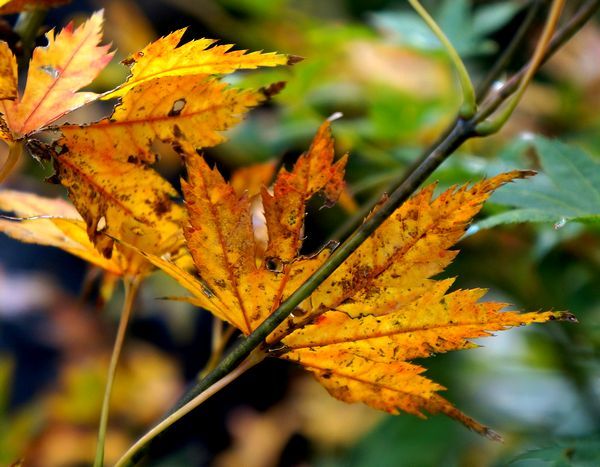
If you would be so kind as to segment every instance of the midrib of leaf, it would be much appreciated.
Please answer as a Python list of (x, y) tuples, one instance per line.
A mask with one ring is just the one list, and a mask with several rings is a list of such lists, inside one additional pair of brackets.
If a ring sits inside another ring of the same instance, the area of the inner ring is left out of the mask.
[[(234, 290), (233, 290), (239, 305), (243, 316), (247, 334), (253, 331), (252, 330), (244, 302), (241, 295), (237, 281), (231, 267), (231, 263), (228, 256), (224, 241), (224, 237), (214, 204), (210, 200), (210, 195), (207, 188), (207, 181), (202, 171), (198, 171), (203, 180), (202, 189), (207, 200), (209, 199), (210, 213), (216, 228), (222, 255), (225, 260), (225, 268), (226, 270)], [(227, 307), (230, 312), (234, 312), (234, 310), (229, 310), (229, 307)]]
[[(286, 284), (287, 285), (291, 271), (290, 264), (286, 264), (284, 270), (284, 275), (278, 289), (271, 308), (272, 313), (280, 304)], [(298, 211), (302, 212), (302, 218), (304, 218), (305, 206), (305, 200), (309, 182), (310, 168), (310, 162), (305, 174), (302, 192), (295, 190), (302, 195), (299, 199), (298, 206)], [(300, 237), (301, 226), (295, 233), (293, 245), (295, 252), (298, 252), (298, 244)]]
[(68, 159), (59, 157), (58, 159), (59, 163), (69, 166), (73, 171), (78, 173), (80, 176), (92, 186), (94, 187), (113, 203), (118, 206), (126, 213), (136, 220), (140, 222), (145, 224), (149, 224), (147, 221), (140, 219), (117, 197), (113, 195), (110, 191), (106, 190), (103, 186), (95, 182), (94, 178), (81, 170), (78, 165), (71, 163)]
[[(62, 71), (59, 75), (43, 94), (37, 103), (24, 121), (20, 128), (18, 131), (19, 135), (22, 129), (24, 128), (32, 117), (60, 80), (64, 79), (64, 75), (66, 74), (69, 67), (75, 57), (85, 43), (95, 31), (92, 27), (90, 31), (77, 46), (73, 51), (69, 57)], [(55, 38), (55, 44), (57, 37), (61, 34), (59, 33)], [(30, 84), (28, 80), (27, 84)], [(23, 101), (19, 101), (19, 105), (20, 103)], [(22, 96), (25, 97), (25, 94)]]
[[(332, 345), (361, 341), (403, 334), (430, 331), (430, 330), (459, 329), (463, 327), (467, 328), (471, 326), (482, 326), (482, 324), (490, 324), (488, 323), (475, 322), (449, 323), (445, 323), (442, 325), (428, 325), (398, 330), (391, 330), (387, 332), (376, 332), (368, 336), (356, 337), (358, 336), (350, 336), (346, 338), (331, 339), (329, 342), (316, 344), (312, 345), (308, 344), (302, 345), (286, 345), (286, 348), (294, 350), (309, 348), (313, 348), (326, 347)], [(488, 333), (490, 330), (481, 327), (480, 332), (484, 333)], [(465, 336), (464, 339), (472, 338), (474, 336)]]

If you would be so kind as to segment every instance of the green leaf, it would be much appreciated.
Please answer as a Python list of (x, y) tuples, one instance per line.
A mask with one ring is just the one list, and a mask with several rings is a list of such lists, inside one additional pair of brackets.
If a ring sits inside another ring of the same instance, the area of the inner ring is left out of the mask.
[(519, 180), (501, 188), (491, 197), (490, 202), (515, 208), (487, 218), (471, 227), (467, 234), (472, 234), (481, 229), (488, 228), (501, 224), (529, 222), (552, 222), (558, 229), (571, 220), (590, 224), (600, 222), (600, 163), (581, 149), (573, 146), (567, 145), (557, 140), (552, 140), (537, 136), (530, 142), (536, 151), (543, 172), (528, 180)]
[(508, 464), (512, 467), (527, 467), (535, 465), (542, 467), (594, 467), (598, 465), (598, 459), (600, 459), (600, 440), (596, 437), (584, 439), (578, 439), (568, 442), (561, 442), (557, 445), (548, 447), (531, 450), (512, 459)]

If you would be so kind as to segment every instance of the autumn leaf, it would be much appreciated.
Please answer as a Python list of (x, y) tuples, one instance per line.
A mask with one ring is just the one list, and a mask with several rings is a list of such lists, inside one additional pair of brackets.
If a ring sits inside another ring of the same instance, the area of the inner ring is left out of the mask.
[[(452, 187), (433, 200), (434, 185), (428, 186), (398, 209), (281, 325), (266, 339), (271, 354), (303, 365), (335, 397), (347, 402), (360, 402), (390, 413), (407, 412), (416, 415), (442, 413), (458, 420), (474, 431), (494, 439), (499, 436), (461, 412), (439, 394), (443, 387), (423, 376), (424, 368), (410, 361), (438, 353), (475, 347), (470, 339), (488, 336), (490, 332), (526, 324), (551, 320), (574, 320), (571, 314), (560, 312), (527, 313), (503, 312), (506, 304), (480, 301), (486, 291), (478, 289), (448, 292), (454, 280), (431, 279), (446, 268), (458, 253), (451, 247), (460, 239), (469, 223), (493, 191), (504, 183), (529, 176), (531, 172), (515, 171), (468, 186)], [(271, 256), (257, 258), (248, 197), (238, 192), (200, 158), (188, 157), (188, 181), (184, 186), (190, 225), (184, 234), (202, 281), (183, 273), (163, 259), (146, 255), (155, 265), (174, 277), (196, 297), (203, 307), (249, 334), (329, 256), (327, 248), (314, 257), (299, 257), (305, 202), (318, 191), (323, 191), (331, 202), (341, 193), (344, 159), (333, 164), (333, 142), (326, 122), (320, 129), (308, 153), (300, 158), (291, 172), (280, 171), (271, 194), (263, 190)]]
[(113, 251), (114, 237), (125, 240), (145, 250), (158, 254), (178, 251), (183, 244), (182, 227), (186, 214), (183, 208), (174, 201), (178, 194), (171, 185), (150, 167), (119, 160), (115, 155), (112, 142), (100, 135), (84, 139), (75, 134), (67, 134), (59, 141), (63, 146), (53, 149), (44, 146), (32, 152), (42, 154), (52, 153), (56, 169), (56, 175), (69, 192), (69, 196), (86, 223), (88, 235), (95, 245), (105, 256), (110, 257)]
[(17, 218), (0, 217), (0, 231), (17, 240), (28, 243), (57, 247), (109, 272), (120, 276), (125, 273), (123, 258), (117, 253), (109, 260), (98, 252), (88, 237), (85, 223), (72, 204), (60, 198), (46, 198), (34, 194), (9, 190), (0, 190), (0, 210), (12, 214)]
[[(193, 63), (203, 63), (203, 53), (217, 53), (205, 51), (194, 41), (176, 48), (165, 48), (163, 37), (137, 54), (141, 62), (133, 67), (129, 85), (119, 91), (121, 98), (110, 117), (88, 125), (64, 125), (59, 128), (63, 136), (55, 145), (53, 153), (58, 179), (69, 191), (69, 195), (87, 223), (89, 236), (106, 255), (112, 251), (112, 238), (117, 238), (142, 250), (158, 255), (175, 252), (182, 244), (181, 227), (186, 215), (182, 207), (173, 201), (179, 194), (149, 166), (156, 161), (155, 141), (159, 140), (182, 152), (192, 153), (196, 150), (221, 143), (225, 139), (221, 132), (238, 123), (247, 111), (267, 98), (263, 90), (239, 90), (230, 87), (213, 75), (218, 72), (234, 71), (233, 61), (238, 60), (238, 67), (253, 67), (282, 62), (277, 54), (264, 54), (263, 59), (259, 59), (260, 54), (225, 53), (225, 49), (211, 48), (224, 54), (218, 60), (229, 60), (230, 65), (200, 73)], [(145, 74), (144, 69), (158, 71), (151, 76)]]
[(107, 99), (122, 96), (133, 88), (158, 78), (172, 77), (193, 76), (196, 82), (205, 78), (210, 75), (223, 74), (228, 74), (240, 69), (254, 69), (259, 67), (284, 65), (294, 61), (293, 57), (289, 57), (282, 54), (254, 52), (248, 53), (244, 50), (232, 51), (233, 44), (215, 45), (216, 41), (211, 39), (204, 39), (194, 40), (178, 46), (186, 29), (180, 29), (150, 44), (140, 51), (131, 56), (123, 62), (131, 67), (131, 75), (126, 82), (115, 90), (106, 94), (103, 98)]
[[(46, 127), (64, 115), (97, 98), (97, 93), (77, 91), (91, 83), (112, 58), (113, 54), (108, 52), (109, 46), (99, 46), (102, 35), (101, 31), (103, 19), (102, 12), (97, 12), (87, 21), (76, 29), (71, 23), (57, 34), (53, 31), (47, 32), (48, 46), (35, 48), (28, 70), (27, 81), (23, 95), (13, 100), (0, 100), (0, 109), (8, 126), (15, 140)], [(3, 69), (12, 70), (13, 76), (16, 69), (15, 56), (6, 52), (0, 54)]]
[(331, 137), (329, 122), (321, 126), (310, 149), (307, 154), (300, 157), (296, 163), (292, 172), (287, 172), (284, 168), (279, 174), (273, 188), (273, 196), (265, 189), (262, 196), (269, 235), (269, 240), (266, 256), (287, 263), (291, 261), (297, 257), (301, 243), (302, 230), (304, 222), (306, 201), (322, 190), (328, 203), (335, 203), (340, 195), (344, 187), (344, 170), (347, 158), (343, 157), (333, 165), (334, 151), (334, 143)]
[(168, 76), (143, 83), (130, 90), (116, 107), (111, 117), (92, 124), (83, 126), (67, 125), (61, 127), (61, 131), (67, 140), (60, 143), (75, 147), (80, 143), (87, 146), (91, 141), (106, 139), (112, 143), (112, 152), (115, 158), (137, 162), (153, 163), (156, 157), (152, 144), (155, 139), (177, 146), (187, 145), (195, 149), (217, 145), (226, 139), (219, 133), (238, 123), (244, 113), (264, 100), (264, 95), (259, 91), (242, 91), (230, 88), (224, 83), (215, 80), (199, 81), (194, 77)]
[(0, 41), (0, 100), (12, 100), (16, 98), (18, 94), (17, 71), (17, 63), (15, 58), (7, 43), (3, 41)]

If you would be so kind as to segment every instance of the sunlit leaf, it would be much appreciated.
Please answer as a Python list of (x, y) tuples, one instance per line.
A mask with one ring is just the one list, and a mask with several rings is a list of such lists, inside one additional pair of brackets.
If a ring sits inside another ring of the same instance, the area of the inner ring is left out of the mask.
[[(399, 208), (266, 340), (278, 357), (299, 363), (312, 372), (334, 397), (349, 402), (363, 402), (375, 408), (392, 413), (407, 412), (420, 416), (425, 412), (446, 414), (481, 434), (497, 440), (496, 434), (458, 410), (438, 393), (443, 387), (423, 376), (424, 368), (409, 361), (438, 353), (474, 347), (470, 339), (488, 336), (490, 332), (520, 325), (557, 319), (572, 320), (571, 314), (561, 312), (529, 313), (501, 312), (505, 304), (480, 302), (485, 290), (459, 290), (448, 293), (453, 280), (432, 280), (452, 261), (458, 252), (449, 249), (461, 238), (468, 224), (494, 190), (505, 183), (532, 173), (515, 171), (480, 182), (471, 187), (453, 187), (432, 200), (434, 186), (427, 187)], [(333, 164), (333, 144), (327, 122), (320, 129), (308, 153), (300, 158), (291, 172), (283, 171), (277, 177), (272, 195), (263, 190), (271, 254), (263, 258), (257, 256), (248, 196), (239, 193), (199, 157), (187, 157), (188, 181), (183, 186), (191, 225), (186, 230), (187, 242), (201, 278), (195, 285), (178, 273), (173, 276), (204, 302), (203, 306), (248, 334), (287, 298), (329, 255), (328, 249), (311, 258), (298, 256), (305, 206), (310, 197), (322, 189), (334, 199), (341, 193), (344, 158)], [(152, 262), (169, 274), (173, 272), (156, 258)]]
[(82, 25), (76, 28), (71, 23), (57, 34), (52, 30), (47, 34), (48, 46), (35, 48), (28, 71), (27, 82), (23, 95), (12, 101), (0, 101), (0, 108), (12, 133), (17, 137), (29, 134), (48, 125), (67, 113), (97, 98), (97, 93), (77, 91), (91, 83), (112, 58), (113, 54), (108, 52), (110, 45), (99, 46), (102, 36), (101, 30), (103, 19), (102, 12), (98, 12)]
[(264, 66), (275, 66), (287, 64), (291, 59), (287, 56), (274, 53), (268, 53), (254, 52), (248, 53), (244, 50), (232, 51), (233, 44), (215, 45), (216, 40), (208, 39), (194, 40), (178, 46), (186, 29), (180, 29), (150, 44), (124, 61), (131, 69), (131, 75), (125, 83), (114, 91), (107, 94), (103, 98), (112, 98), (122, 96), (135, 87), (152, 80), (172, 76), (178, 77), (187, 76), (193, 76), (196, 82), (210, 75), (231, 73), (239, 69), (252, 69)]
[(0, 100), (10, 99), (11, 100), (16, 98), (18, 94), (17, 71), (17, 63), (14, 55), (6, 42), (0, 40)]

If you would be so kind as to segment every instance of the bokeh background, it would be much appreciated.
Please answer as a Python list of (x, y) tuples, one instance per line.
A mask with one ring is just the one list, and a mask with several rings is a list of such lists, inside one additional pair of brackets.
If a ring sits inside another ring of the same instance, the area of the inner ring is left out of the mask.
[[(408, 415), (389, 416), (359, 405), (346, 405), (331, 398), (310, 376), (290, 364), (268, 360), (211, 399), (156, 443), (147, 466), (354, 466), (495, 466), (600, 465), (600, 240), (598, 226), (559, 222), (509, 225), (478, 232), (459, 243), (462, 252), (445, 275), (458, 277), (456, 287), (489, 287), (489, 298), (508, 302), (523, 310), (566, 309), (578, 315), (579, 325), (555, 323), (507, 332), (481, 342), (484, 348), (438, 356), (425, 361), (430, 376), (450, 388), (445, 395), (466, 412), (504, 434), (505, 444), (493, 443), (440, 416), (424, 421)], [(283, 79), (289, 84), (270, 104), (253, 111), (243, 124), (228, 133), (230, 141), (205, 153), (223, 172), (270, 159), (289, 164), (307, 147), (319, 123), (336, 111), (345, 115), (333, 125), (339, 153), (350, 151), (348, 195), (340, 207), (321, 209), (316, 203), (307, 220), (307, 253), (321, 246), (356, 208), (387, 187), (452, 120), (460, 103), (459, 87), (447, 57), (403, 0), (115, 0), (107, 1), (76, 1), (48, 13), (47, 24), (59, 27), (104, 7), (106, 15), (106, 35), (121, 60), (157, 37), (187, 25), (186, 39), (209, 37), (252, 50), (279, 51), (306, 58), (294, 67), (233, 75), (232, 83), (255, 87)], [(105, 375), (122, 297), (121, 289), (105, 304), (94, 272), (79, 260), (55, 249), (23, 244), (0, 235), (0, 465), (9, 465), (23, 456), (31, 467), (89, 465), (92, 459)], [(145, 285), (137, 304), (115, 389), (107, 447), (107, 462), (114, 461), (145, 429), (160, 417), (208, 360), (212, 322), (208, 313), (183, 303), (157, 299), (184, 293), (174, 282), (157, 272)], [(469, 142), (434, 174), (441, 188), (494, 174), (502, 167), (536, 167), (536, 162), (525, 142), (535, 132), (576, 144), (600, 158), (600, 28), (593, 21), (544, 67), (508, 126), (497, 136)], [(424, 1), (463, 57), (476, 82), (481, 79), (522, 22), (527, 1)], [(62, 188), (40, 182), (52, 169), (27, 158), (3, 185), (49, 196), (65, 196)], [(127, 71), (116, 59), (95, 83), (94, 91), (108, 90), (123, 80)], [(176, 185), (181, 171), (179, 159), (165, 148), (158, 169)], [(530, 55), (545, 17), (539, 14), (531, 36), (513, 59), (511, 69), (517, 69)], [(90, 121), (110, 113), (110, 105), (101, 103), (81, 111), (69, 120)], [(482, 217), (501, 209), (490, 203)]]

